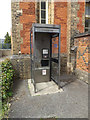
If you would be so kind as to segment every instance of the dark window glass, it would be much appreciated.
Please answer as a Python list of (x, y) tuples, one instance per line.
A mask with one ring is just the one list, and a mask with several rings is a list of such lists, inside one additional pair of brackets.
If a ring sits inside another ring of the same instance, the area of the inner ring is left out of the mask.
[(88, 27), (88, 20), (85, 20), (85, 27)]
[(90, 15), (90, 3), (86, 3), (85, 12), (86, 15)]
[(44, 24), (46, 23), (46, 20), (41, 20), (41, 23)]
[(88, 31), (90, 32), (90, 19), (86, 19), (85, 22), (85, 32)]
[(41, 2), (41, 9), (46, 9), (46, 2)]
[(46, 15), (46, 11), (41, 11), (41, 18), (44, 18), (45, 20), (46, 16), (45, 13)]
[(41, 4), (41, 22), (42, 24), (46, 24), (46, 2), (42, 1)]
[(85, 29), (85, 32), (88, 32), (88, 29)]

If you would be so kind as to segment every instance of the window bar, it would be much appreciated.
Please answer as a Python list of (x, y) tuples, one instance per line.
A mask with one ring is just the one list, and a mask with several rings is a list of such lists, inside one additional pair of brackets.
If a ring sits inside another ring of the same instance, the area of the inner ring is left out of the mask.
[(36, 94), (36, 87), (35, 76), (34, 78), (35, 74), (34, 76), (35, 68), (35, 42), (34, 44), (35, 40), (35, 27), (33, 25), (33, 63), (34, 69), (33, 74), (34, 84), (33, 82), (34, 86), (34, 91)]
[(58, 87), (60, 90), (60, 48), (61, 50), (60, 46), (60, 42), (61, 32), (60, 34), (61, 30), (61, 26), (60, 25), (59, 32), (58, 45), (58, 73), (59, 71), (58, 75), (59, 73), (58, 78)]

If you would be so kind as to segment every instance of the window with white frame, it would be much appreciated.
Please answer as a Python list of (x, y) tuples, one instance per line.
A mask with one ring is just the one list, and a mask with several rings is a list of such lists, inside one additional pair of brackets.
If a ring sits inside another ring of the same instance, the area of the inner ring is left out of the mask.
[(48, 4), (47, 0), (41, 0), (40, 3), (40, 23), (43, 24), (48, 24)]

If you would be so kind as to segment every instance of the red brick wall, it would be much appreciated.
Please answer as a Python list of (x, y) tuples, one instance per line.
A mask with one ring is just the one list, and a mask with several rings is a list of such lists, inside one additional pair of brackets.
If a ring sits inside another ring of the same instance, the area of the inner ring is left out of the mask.
[(75, 46), (78, 46), (77, 53), (76, 66), (76, 68), (80, 69), (78, 70), (83, 70), (90, 73), (89, 69), (90, 65), (89, 58), (88, 57), (90, 53), (88, 53), (89, 51), (88, 52), (88, 47), (90, 47), (89, 43), (90, 44), (89, 42), (90, 38), (90, 36), (83, 36), (85, 37), (76, 38), (75, 41)]
[(21, 30), (20, 34), (23, 39), (23, 43), (21, 45), (21, 53), (24, 54), (29, 54), (30, 52), (30, 29), (32, 25), (32, 23), (33, 23), (37, 22), (35, 20), (35, 2), (20, 2), (20, 9), (22, 9), (23, 13), (21, 17), (20, 15), (20, 23), (23, 24), (23, 30)]
[[(20, 9), (22, 9), (23, 13), (21, 17), (20, 15), (20, 23), (23, 24), (23, 30), (20, 31), (20, 35), (23, 39), (23, 43), (19, 46), (21, 46), (21, 53), (24, 54), (29, 54), (30, 52), (30, 29), (32, 25), (32, 23), (35, 23), (36, 22), (35, 9), (35, 2), (20, 2)], [(61, 25), (61, 53), (67, 53), (67, 2), (54, 2), (54, 24), (57, 24)], [(84, 26), (82, 24), (82, 16), (84, 12), (85, 6), (84, 8), (85, 4), (86, 3), (78, 3), (80, 4), (80, 8), (77, 13), (77, 15), (79, 18), (79, 23), (77, 25), (78, 30), (81, 32), (85, 31), (84, 30)], [(55, 54), (57, 50), (57, 49), (56, 47), (54, 50)]]
[(54, 24), (58, 24), (61, 25), (61, 53), (66, 53), (67, 51), (67, 2), (55, 2), (54, 5)]

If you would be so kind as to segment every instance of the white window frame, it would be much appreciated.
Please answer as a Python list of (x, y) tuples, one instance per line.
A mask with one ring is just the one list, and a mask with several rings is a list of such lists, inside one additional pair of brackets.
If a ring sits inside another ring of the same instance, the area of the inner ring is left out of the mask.
[(48, 24), (48, 0), (40, 0), (40, 24), (42, 24), (41, 21), (41, 2), (46, 2), (46, 23), (44, 24)]

